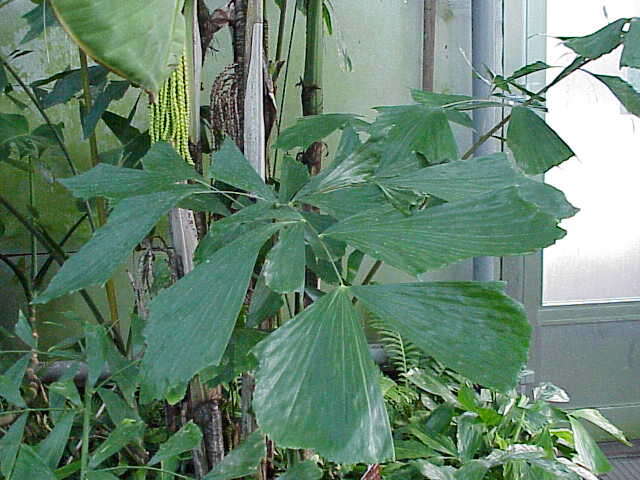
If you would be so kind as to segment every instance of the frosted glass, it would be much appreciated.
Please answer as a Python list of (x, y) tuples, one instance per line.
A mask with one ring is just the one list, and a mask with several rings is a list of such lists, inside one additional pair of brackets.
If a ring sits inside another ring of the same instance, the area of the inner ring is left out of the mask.
[[(543, 305), (559, 305), (640, 300), (640, 223), (638, 216), (640, 173), (640, 121), (627, 113), (605, 86), (586, 73), (577, 73), (549, 91), (547, 121), (574, 149), (576, 157), (547, 173), (545, 180), (564, 191), (571, 202), (582, 210), (574, 217), (561, 223), (568, 232), (566, 237), (543, 252)], [(547, 2), (548, 34), (570, 36), (587, 34), (618, 18), (640, 15), (640, 4), (635, 0), (564, 0)], [(547, 62), (552, 65), (566, 66), (575, 56), (555, 38), (547, 37)], [(595, 73), (620, 75), (618, 66), (621, 48), (591, 64), (588, 69)], [(623, 70), (622, 75), (637, 85), (638, 78)], [(548, 80), (558, 73), (555, 68), (548, 75)]]

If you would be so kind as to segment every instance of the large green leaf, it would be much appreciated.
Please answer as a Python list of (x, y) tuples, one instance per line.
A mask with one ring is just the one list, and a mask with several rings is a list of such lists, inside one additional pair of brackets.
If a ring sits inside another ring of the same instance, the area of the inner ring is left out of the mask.
[(413, 274), (417, 274), (474, 256), (485, 255), (499, 256), (528, 253), (551, 244), (566, 233), (557, 226), (557, 219), (533, 204), (524, 200), (516, 186), (501, 190), (460, 202), (454, 202), (426, 209), (409, 216), (388, 207), (384, 207), (350, 217), (327, 229), (321, 236), (342, 240), (373, 257)]
[(281, 172), (279, 195), (280, 202), (288, 202), (300, 189), (309, 179), (309, 171), (305, 165), (289, 156), (285, 156), (282, 160), (281, 167), (282, 174)]
[(386, 197), (380, 188), (372, 182), (348, 188), (343, 188), (328, 192), (311, 195), (304, 199), (307, 202), (318, 207), (338, 219), (343, 219), (364, 211), (371, 208), (375, 208), (386, 203)]
[[(85, 199), (100, 196), (114, 199), (155, 193), (170, 188), (172, 184), (178, 181), (163, 174), (136, 169), (116, 167), (105, 163), (101, 163), (84, 174), (60, 180), (75, 196)], [(174, 190), (194, 191), (206, 191), (201, 188), (190, 188), (193, 186), (177, 186)]]
[(10, 478), (19, 479), (57, 480), (57, 478), (53, 471), (49, 468), (43, 459), (35, 452), (33, 448), (25, 444), (21, 444), (18, 456), (15, 462), (13, 473)]
[(267, 286), (276, 293), (303, 292), (305, 283), (305, 251), (304, 232), (305, 228), (304, 223), (300, 222), (290, 225), (284, 226), (280, 233), (278, 241), (268, 254), (264, 266), (263, 273)]
[(565, 40), (565, 45), (581, 56), (588, 58), (594, 59), (611, 52), (622, 43), (623, 37), (623, 28), (629, 19), (624, 18), (615, 21), (609, 24), (592, 34), (581, 37), (570, 38)]
[(142, 421), (131, 419), (126, 419), (119, 423), (104, 441), (96, 448), (91, 457), (89, 463), (90, 468), (94, 468), (129, 444), (133, 442), (141, 436), (145, 429), (145, 425)]
[(345, 288), (340, 288), (324, 296), (296, 317), (285, 324), (254, 348), (259, 361), (254, 399), (254, 408), (259, 425), (280, 447), (299, 448), (312, 448), (321, 455), (335, 462), (354, 463), (375, 463), (393, 458), (393, 447), (388, 419), (378, 381), (378, 372), (370, 356), (360, 321)]
[(501, 284), (469, 282), (437, 283), (422, 283), (352, 287), (352, 291), (365, 307), (427, 354), (433, 357), (477, 383), (502, 390), (514, 387), (521, 367), (526, 360), (531, 330), (522, 307), (505, 294)]
[(629, 30), (624, 37), (624, 47), (620, 62), (620, 67), (625, 67), (640, 68), (640, 18), (636, 17), (631, 19)]
[[(105, 163), (101, 163), (87, 172), (59, 181), (77, 197), (85, 199), (101, 196), (116, 199), (131, 196), (135, 196), (162, 191), (171, 188), (174, 183), (199, 177), (196, 171), (184, 161), (167, 142), (158, 142), (151, 147), (143, 159), (145, 170), (116, 167)], [(186, 185), (181, 187), (172, 187), (177, 190), (192, 188)], [(206, 191), (201, 188), (195, 187), (194, 191)]]
[(176, 185), (166, 191), (131, 197), (121, 200), (112, 211), (106, 224), (95, 232), (92, 238), (75, 254), (66, 261), (51, 282), (46, 290), (34, 300), (34, 303), (44, 303), (61, 296), (94, 285), (102, 283), (109, 279), (116, 268), (125, 260), (132, 250), (148, 233), (163, 215), (180, 201), (192, 193), (192, 189), (184, 189), (185, 185)]
[(0, 376), (0, 397), (4, 398), (10, 403), (19, 407), (27, 407), (21, 395), (20, 388), (31, 358), (30, 353), (22, 357), (12, 365), (4, 372)]
[(497, 153), (492, 155), (457, 161), (425, 168), (397, 177), (379, 180), (384, 186), (400, 189), (409, 189), (421, 193), (433, 195), (449, 202), (463, 200), (506, 187), (518, 185), (524, 199), (539, 206), (545, 211), (559, 218), (571, 217), (577, 210), (568, 203), (562, 192), (549, 185), (538, 182), (524, 175), (515, 168), (504, 153)]
[(595, 409), (580, 409), (571, 411), (569, 415), (576, 418), (580, 418), (586, 420), (602, 429), (619, 441), (632, 448), (632, 444), (627, 439), (623, 431), (611, 423), (608, 419), (603, 416), (601, 412)]
[(266, 453), (264, 433), (257, 431), (248, 436), (245, 441), (233, 450), (205, 476), (203, 480), (229, 480), (250, 475), (256, 472), (262, 459)]
[(277, 480), (319, 480), (323, 477), (323, 472), (314, 461), (310, 460), (304, 461), (294, 465), (283, 474), (277, 477)]
[(457, 159), (458, 155), (457, 144), (443, 108), (420, 105), (409, 105), (407, 106), (378, 107), (379, 115), (372, 127), (372, 131), (374, 135), (384, 134), (385, 140), (384, 157), (382, 163), (383, 168), (388, 167), (411, 156), (413, 151), (422, 154), (430, 164), (436, 164)]
[(91, 57), (114, 72), (149, 91), (156, 93), (178, 63), (185, 49), (185, 21), (182, 14), (183, 0), (150, 0), (142, 3), (125, 0), (51, 0), (51, 4), (59, 21), (75, 42)]
[(249, 192), (256, 194), (265, 200), (272, 201), (276, 200), (274, 193), (263, 181), (249, 162), (231, 139), (226, 139), (220, 149), (216, 154), (212, 165), (210, 169), (210, 175), (215, 179)]
[(29, 415), (25, 413), (18, 418), (4, 434), (0, 440), (0, 473), (6, 478), (11, 478), (11, 473), (13, 469), (22, 439), (28, 416)]
[(312, 178), (295, 196), (294, 200), (304, 200), (308, 197), (315, 194), (320, 194), (355, 185), (363, 184), (369, 180), (379, 165), (382, 152), (381, 142), (379, 140), (366, 142), (344, 158), (334, 160), (331, 164), (320, 173)]
[(511, 118), (507, 132), (507, 144), (512, 151), (518, 165), (528, 174), (540, 174), (574, 156), (574, 152), (543, 119), (531, 110), (525, 107), (514, 107), (512, 111)]
[(616, 76), (600, 75), (592, 75), (609, 88), (609, 89), (629, 112), (636, 116), (640, 116), (640, 94), (631, 84)]
[[(144, 333), (147, 344), (147, 349), (142, 361), (143, 369), (146, 375), (146, 384), (150, 386), (152, 395), (157, 398), (167, 394), (171, 388), (185, 383), (194, 375), (206, 367), (219, 363), (225, 351), (244, 298), (258, 253), (264, 242), (281, 227), (273, 223), (251, 231), (218, 251), (198, 265), (195, 269), (171, 287), (161, 292), (151, 303), (149, 317)], [(181, 335), (175, 335), (177, 319), (180, 323)]]
[(295, 124), (282, 132), (275, 143), (274, 147), (284, 150), (289, 150), (298, 147), (304, 149), (308, 148), (312, 144), (325, 138), (335, 131), (344, 128), (345, 126), (358, 120), (358, 115), (339, 113), (332, 113), (328, 114), (314, 115), (299, 118)]
[(39, 443), (35, 449), (42, 460), (52, 469), (56, 468), (64, 452), (71, 430), (75, 416), (76, 411), (68, 411), (57, 421), (55, 427), (43, 441)]
[(199, 263), (233, 241), (246, 232), (255, 227), (256, 224), (263, 220), (270, 220), (269, 213), (273, 206), (271, 203), (259, 201), (242, 209), (234, 214), (225, 218), (213, 222), (206, 235), (199, 243), (194, 256), (194, 260)]
[(199, 445), (202, 439), (202, 434), (198, 426), (191, 421), (183, 426), (180, 430), (173, 435), (164, 443), (160, 445), (158, 450), (154, 456), (149, 460), (148, 465), (153, 465), (167, 459), (171, 458), (194, 448)]
[(611, 465), (601, 449), (579, 420), (570, 416), (569, 418), (574, 437), (575, 444), (575, 448), (579, 456), (580, 462), (589, 468), (593, 473), (598, 474), (606, 473), (612, 469)]
[(447, 108), (448, 105), (455, 104), (468, 103), (474, 98), (467, 96), (436, 93), (427, 91), (417, 90), (412, 90), (411, 92), (413, 100), (422, 104), (434, 107), (445, 107), (445, 113), (450, 122), (454, 122), (469, 128), (473, 128), (473, 122), (470, 116), (466, 113), (458, 111), (454, 108)]

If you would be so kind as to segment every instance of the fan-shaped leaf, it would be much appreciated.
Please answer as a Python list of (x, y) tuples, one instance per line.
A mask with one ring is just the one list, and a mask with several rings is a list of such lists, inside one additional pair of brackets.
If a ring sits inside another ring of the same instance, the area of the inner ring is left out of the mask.
[(450, 368), (464, 375), (473, 381), (496, 389), (505, 390), (514, 386), (521, 367), (526, 360), (531, 329), (527, 321), (523, 308), (504, 293), (502, 285), (470, 282), (441, 283), (440, 282), (351, 287), (352, 291), (365, 307), (427, 354), (434, 357)]
[(353, 216), (339, 222), (325, 231), (320, 236), (342, 240), (371, 256), (384, 261), (409, 273), (417, 274), (467, 258), (482, 255), (493, 255), (497, 256), (527, 253), (546, 246), (563, 237), (565, 232), (557, 226), (557, 219), (523, 199), (519, 189), (511, 187), (465, 201), (449, 203), (420, 211), (408, 216), (390, 207), (376, 209)]
[(284, 226), (280, 232), (280, 237), (278, 241), (268, 254), (265, 263), (263, 273), (267, 286), (276, 293), (303, 292), (305, 283), (305, 251), (304, 232), (305, 228), (304, 223), (300, 222), (290, 225)]
[[(377, 370), (371, 358), (358, 316), (345, 289), (340, 288), (324, 296), (298, 316), (281, 327), (254, 348), (260, 363), (256, 376), (254, 407), (259, 425), (279, 446), (294, 448), (313, 448), (321, 455), (336, 462), (355, 463), (375, 463), (393, 458), (393, 447), (388, 419), (377, 378)], [(328, 418), (337, 420), (327, 423)]]
[(574, 156), (574, 152), (543, 119), (531, 110), (525, 107), (516, 107), (512, 109), (512, 114), (507, 133), (507, 142), (514, 155), (516, 162), (525, 173), (534, 175), (543, 173), (552, 167), (558, 165)]
[[(146, 384), (151, 387), (152, 395), (157, 398), (167, 394), (172, 387), (182, 384), (204, 368), (219, 363), (224, 353), (243, 302), (258, 252), (266, 240), (281, 227), (277, 224), (271, 224), (251, 231), (218, 251), (198, 265), (195, 269), (171, 287), (163, 291), (151, 302), (148, 322), (144, 332), (147, 344), (147, 350), (143, 359), (143, 370), (146, 374)], [(176, 319), (180, 319), (181, 335), (175, 335)]]

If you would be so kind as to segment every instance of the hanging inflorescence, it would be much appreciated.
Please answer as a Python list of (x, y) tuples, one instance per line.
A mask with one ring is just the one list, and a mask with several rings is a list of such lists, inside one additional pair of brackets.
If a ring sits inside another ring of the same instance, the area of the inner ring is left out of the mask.
[(190, 116), (186, 61), (184, 55), (178, 66), (164, 84), (154, 102), (150, 104), (150, 124), (149, 131), (152, 142), (165, 141), (171, 143), (176, 150), (187, 162), (192, 163), (189, 147), (189, 130)]

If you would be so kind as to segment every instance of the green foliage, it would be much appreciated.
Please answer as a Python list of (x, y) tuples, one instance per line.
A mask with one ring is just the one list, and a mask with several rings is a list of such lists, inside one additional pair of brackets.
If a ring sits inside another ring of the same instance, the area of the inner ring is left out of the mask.
[[(113, 479), (159, 464), (171, 473), (191, 475), (188, 459), (203, 437), (199, 427), (189, 422), (173, 435), (163, 423), (159, 400), (177, 403), (185, 397), (188, 384), (197, 374), (205, 385), (236, 392), (238, 375), (255, 372), (254, 410), (260, 430), (247, 438), (206, 476), (207, 480), (231, 479), (254, 474), (266, 453), (265, 435), (279, 448), (312, 449), (325, 459), (290, 463), (280, 478), (321, 478), (319, 465), (346, 478), (363, 476), (362, 464), (384, 463), (384, 478), (427, 478), (463, 480), (534, 478), (575, 480), (581, 464), (596, 474), (608, 470), (608, 463), (581, 423), (587, 420), (625, 443), (624, 434), (594, 410), (561, 411), (544, 400), (554, 389), (538, 390), (533, 400), (512, 391), (527, 355), (530, 332), (522, 307), (508, 297), (502, 284), (471, 282), (430, 282), (359, 286), (365, 255), (413, 276), (478, 255), (521, 255), (552, 244), (565, 234), (558, 224), (578, 211), (558, 191), (531, 178), (572, 157), (572, 150), (535, 111), (543, 109), (543, 92), (530, 92), (516, 80), (551, 67), (539, 61), (504, 77), (494, 76), (495, 96), (487, 99), (413, 91), (414, 105), (379, 107), (371, 125), (348, 113), (307, 117), (283, 132), (274, 147), (295, 153), (341, 129), (342, 137), (332, 163), (311, 179), (305, 166), (288, 156), (282, 161), (279, 179), (263, 181), (231, 140), (226, 140), (203, 175), (185, 163), (167, 143), (149, 144), (149, 135), (132, 126), (135, 106), (128, 118), (106, 111), (111, 101), (121, 98), (132, 83), (154, 93), (183, 53), (181, 1), (153, 0), (141, 10), (126, 2), (52, 0), (62, 24), (87, 52), (129, 81), (110, 81), (103, 66), (88, 71), (97, 99), (83, 117), (84, 136), (92, 134), (100, 118), (122, 144), (92, 170), (60, 181), (81, 201), (104, 197), (111, 208), (108, 220), (76, 254), (69, 258), (34, 303), (42, 303), (107, 280), (140, 244), (162, 239), (160, 219), (175, 206), (203, 212), (208, 229), (195, 254), (196, 267), (172, 285), (150, 286), (149, 316), (137, 315), (130, 332), (131, 345), (118, 351), (109, 336), (112, 328), (83, 322), (83, 336), (46, 352), (47, 358), (70, 360), (68, 371), (44, 388), (48, 396), (42, 417), (48, 429), (24, 429), (29, 415), (18, 416), (0, 441), (0, 470), (4, 476), (51, 478)], [(470, 127), (470, 109), (511, 107), (506, 139), (516, 163), (505, 154), (461, 160), (450, 122)], [(638, 66), (637, 20), (622, 19), (589, 36), (565, 41), (580, 57), (557, 77), (562, 78), (624, 43), (623, 65)], [(24, 158), (38, 158), (61, 137), (61, 126), (48, 123), (31, 131), (25, 116), (0, 112), (0, 148), (7, 158), (26, 169)], [(28, 387), (25, 373), (38, 348), (26, 318), (20, 317), (15, 333), (30, 349), (0, 376), (0, 396), (9, 408), (28, 407), (45, 399)], [(42, 109), (74, 100), (81, 88), (79, 70), (67, 70), (31, 85)], [(362, 313), (375, 317), (398, 380), (382, 376), (371, 359), (362, 326)], [(634, 116), (640, 113), (640, 94), (620, 78), (596, 75)], [(323, 281), (319, 290), (306, 281), (310, 269)], [(525, 97), (504, 102), (513, 88)], [(68, 446), (81, 444), (80, 460)], [(290, 309), (287, 322), (280, 311), (285, 303)], [(138, 42), (131, 31), (146, 32)], [(0, 77), (0, 91), (11, 87)], [(146, 54), (151, 43), (158, 55)]]
[(249, 436), (242, 444), (232, 451), (217, 465), (205, 476), (203, 480), (229, 480), (250, 475), (256, 472), (260, 462), (265, 455), (265, 440), (264, 435), (261, 431), (256, 431)]
[[(256, 386), (254, 405), (258, 422), (280, 446), (292, 448), (313, 448), (321, 455), (338, 462), (351, 463), (365, 462), (370, 463), (393, 457), (391, 434), (378, 382), (378, 373), (370, 357), (357, 312), (352, 305), (346, 288), (340, 287), (317, 301), (297, 317), (284, 325), (257, 346), (254, 351), (260, 363), (256, 376)], [(325, 422), (326, 418), (339, 418), (341, 422)]]
[[(574, 415), (548, 403), (544, 398), (548, 397), (568, 401), (567, 395), (556, 387), (549, 385), (535, 389), (534, 400), (514, 392), (499, 393), (474, 386), (464, 379), (450, 372), (442, 371), (435, 376), (424, 370), (415, 370), (410, 373), (411, 384), (423, 395), (429, 395), (430, 402), (414, 403), (413, 409), (403, 418), (397, 419), (394, 434), (398, 462), (386, 464), (383, 470), (384, 478), (412, 478), (410, 473), (417, 470), (428, 478), (516, 480), (526, 478), (578, 480), (582, 475), (602, 473), (608, 470), (608, 463), (597, 445)], [(584, 415), (617, 434), (615, 428), (600, 414), (588, 412)], [(571, 430), (564, 428), (569, 423)]]
[(519, 166), (523, 169), (525, 173), (533, 175), (542, 173), (574, 156), (573, 152), (567, 144), (533, 111), (524, 107), (517, 107), (512, 110), (512, 114), (507, 133), (507, 142)]
[[(183, 52), (185, 39), (185, 22), (182, 13), (183, 0), (155, 0), (145, 4), (143, 8), (136, 4), (126, 1), (101, 0), (103, 1), (52, 0), (51, 5), (62, 26), (88, 55), (112, 71), (151, 92), (157, 93), (164, 81), (178, 64)], [(146, 34), (141, 37), (130, 33), (143, 30)], [(155, 52), (152, 56), (148, 54), (150, 47)]]

